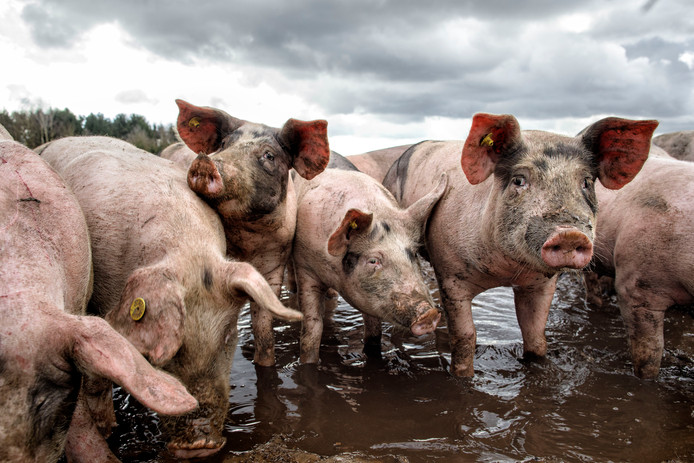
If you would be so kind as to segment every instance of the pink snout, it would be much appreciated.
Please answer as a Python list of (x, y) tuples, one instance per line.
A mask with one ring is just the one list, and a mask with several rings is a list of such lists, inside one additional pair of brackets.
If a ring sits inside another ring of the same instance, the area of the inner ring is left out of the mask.
[(215, 197), (222, 193), (224, 188), (224, 184), (220, 174), (214, 162), (207, 155), (199, 155), (191, 164), (188, 171), (187, 179), (189, 187), (197, 193), (207, 197)]
[(417, 319), (410, 327), (412, 334), (418, 336), (429, 333), (433, 332), (436, 328), (439, 321), (441, 317), (441, 313), (435, 308), (430, 308), (417, 318)]
[(593, 247), (591, 240), (585, 234), (574, 228), (570, 227), (560, 228), (551, 235), (544, 244), (541, 251), (541, 258), (549, 267), (557, 269), (564, 268), (582, 269), (589, 263), (592, 257)]

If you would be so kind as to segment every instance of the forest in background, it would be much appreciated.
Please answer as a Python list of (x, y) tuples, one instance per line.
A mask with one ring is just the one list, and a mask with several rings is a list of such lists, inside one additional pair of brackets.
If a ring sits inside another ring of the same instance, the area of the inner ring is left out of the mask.
[(135, 114), (128, 115), (118, 114), (112, 120), (99, 113), (86, 116), (78, 116), (74, 114), (67, 108), (62, 110), (50, 108), (46, 110), (40, 109), (17, 111), (10, 113), (6, 110), (0, 111), (0, 123), (5, 127), (15, 140), (32, 149), (42, 144), (55, 139), (69, 136), (92, 135), (104, 135), (125, 140), (141, 149), (158, 154), (167, 146), (177, 141), (175, 131), (172, 124), (165, 125), (150, 124), (145, 117)]

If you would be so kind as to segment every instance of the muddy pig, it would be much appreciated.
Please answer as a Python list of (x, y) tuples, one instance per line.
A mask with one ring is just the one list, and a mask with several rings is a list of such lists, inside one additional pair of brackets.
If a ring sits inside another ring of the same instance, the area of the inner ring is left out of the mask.
[(659, 135), (653, 138), (653, 144), (663, 149), (674, 158), (687, 161), (694, 161), (694, 130), (688, 131), (673, 132)]
[(412, 147), (395, 162), (384, 179), (384, 184), (406, 208), (430, 190), (442, 171), (449, 174), (449, 188), (432, 214), (426, 236), (426, 247), (439, 284), (444, 309), (447, 314), (451, 348), (451, 372), (457, 376), (472, 376), (476, 337), (471, 310), (471, 300), (478, 294), (492, 287), (509, 286), (513, 288), (517, 316), (523, 339), (524, 353), (529, 356), (544, 356), (546, 352), (545, 326), (556, 284), (558, 273), (567, 269), (580, 269), (590, 263), (597, 208), (594, 185), (597, 178), (608, 188), (617, 189), (629, 182), (638, 172), (648, 155), (651, 136), (658, 122), (606, 118), (588, 127), (581, 136), (568, 137), (540, 131), (521, 131), (517, 120), (511, 115), (475, 114), (466, 142), (425, 141)]
[(381, 183), (394, 161), (398, 158), (408, 149), (413, 145), (401, 145), (399, 146), (371, 151), (366, 153), (348, 156), (347, 159), (360, 171), (374, 178)]
[(79, 414), (84, 405), (80, 393), (83, 374), (103, 376), (121, 385), (141, 402), (159, 413), (179, 414), (191, 411), (197, 404), (180, 383), (169, 375), (154, 369), (130, 343), (99, 317), (86, 316), (85, 311), (92, 288), (91, 253), (86, 222), (76, 199), (53, 169), (31, 150), (11, 140), (3, 128), (0, 132), (0, 318), (0, 443), (0, 462), (57, 462), (63, 451), (68, 433), (81, 432)]
[(407, 328), (416, 336), (431, 332), (436, 328), (440, 315), (423, 280), (417, 253), (421, 243), (427, 218), (446, 188), (446, 176), (441, 174), (428, 193), (407, 208), (399, 207), (392, 195), (379, 183), (340, 157), (344, 168), (329, 168), (312, 180), (296, 179), (297, 193), (297, 225), (292, 257), (300, 308), (304, 316), (301, 333), (300, 358), (303, 363), (317, 363), (323, 324), (323, 301), (328, 290), (335, 289), (351, 306), (365, 313), (365, 348), (380, 347), (380, 318)]
[[(326, 120), (306, 121), (290, 119), (279, 129), (235, 118), (218, 109), (195, 106), (178, 99), (179, 113), (177, 125), (178, 134), (192, 151), (199, 154), (188, 169), (188, 185), (219, 213), (226, 233), (228, 256), (253, 264), (279, 295), (295, 232), (296, 206), (294, 186), (288, 174), (292, 168), (303, 178), (310, 179), (322, 172), (329, 160)], [(262, 366), (274, 366), (274, 339), (271, 316), (252, 303), (251, 310), (255, 363)]]
[[(238, 314), (248, 295), (265, 310), (288, 319), (300, 320), (300, 314), (281, 305), (268, 283), (250, 264), (226, 259), (226, 242), (220, 217), (188, 187), (185, 170), (122, 141), (105, 137), (74, 137), (57, 140), (39, 148), (42, 157), (55, 167), (75, 193), (84, 212), (92, 240), (94, 271), (94, 292), (88, 309), (102, 316), (137, 347), (153, 365), (159, 366), (179, 377), (199, 403), (199, 409), (176, 420), (162, 418), (163, 433), (170, 439), (168, 449), (179, 458), (202, 457), (218, 451), (224, 443), (222, 429), (228, 406), (229, 378), (237, 337)], [(108, 428), (108, 412), (95, 413), (103, 423), (100, 427)]]
[(598, 227), (594, 244), (594, 269), (597, 274), (613, 277), (619, 305), (627, 330), (634, 371), (638, 377), (652, 379), (658, 375), (664, 346), (663, 332), (664, 314), (668, 306), (694, 304), (694, 256), (688, 252), (694, 231), (694, 163), (651, 156), (633, 181), (617, 192), (597, 186), (596, 190), (599, 206)]

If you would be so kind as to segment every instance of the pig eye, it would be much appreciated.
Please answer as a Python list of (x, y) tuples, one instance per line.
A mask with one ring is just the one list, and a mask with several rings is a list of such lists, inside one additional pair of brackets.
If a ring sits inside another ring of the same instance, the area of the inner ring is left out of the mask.
[(592, 184), (592, 179), (590, 178), (584, 178), (582, 183), (582, 187), (584, 190), (590, 188)]
[(512, 178), (512, 184), (517, 187), (524, 187), (528, 184), (524, 176), (519, 175)]
[(368, 264), (373, 265), (375, 266), (380, 265), (380, 261), (378, 258), (372, 257), (367, 260)]
[(263, 158), (269, 161), (274, 161), (275, 156), (271, 153), (269, 151), (265, 151), (263, 155)]

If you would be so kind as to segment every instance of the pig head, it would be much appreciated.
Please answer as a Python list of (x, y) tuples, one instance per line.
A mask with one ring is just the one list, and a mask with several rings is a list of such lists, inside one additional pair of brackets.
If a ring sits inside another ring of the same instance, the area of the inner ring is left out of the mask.
[(177, 100), (179, 111), (177, 126), (178, 133), (190, 149), (199, 155), (189, 166), (188, 181), (190, 188), (213, 205), (224, 218), (239, 218), (250, 220), (272, 213), (286, 200), (289, 169), (294, 168), (300, 176), (310, 179), (322, 172), (327, 165), (329, 158), (327, 135), (327, 122), (322, 120), (306, 122), (290, 118), (280, 130), (235, 118), (220, 110), (214, 108), (194, 106), (182, 100)]
[[(423, 280), (417, 255), (428, 216), (446, 188), (446, 176), (442, 177), (434, 189), (407, 209), (400, 208), (389, 193), (375, 180), (356, 170), (328, 169), (311, 181), (300, 181), (296, 236), (293, 256), (300, 307), (304, 315), (301, 338), (301, 361), (307, 363), (317, 363), (322, 325), (322, 299), (329, 288), (336, 290), (351, 305), (369, 316), (388, 321), (407, 328), (416, 336), (431, 332), (436, 328), (440, 315)], [(366, 342), (376, 334), (367, 328), (365, 334)]]
[(559, 271), (585, 267), (591, 260), (596, 221), (597, 204), (594, 183), (598, 179), (606, 188), (618, 189), (634, 178), (647, 158), (651, 135), (658, 122), (606, 118), (588, 127), (575, 138), (539, 131), (521, 131), (517, 120), (509, 115), (476, 114), (473, 119), (471, 130), (465, 142), (422, 142), (404, 153), (393, 165), (383, 181), (404, 207), (413, 203), (430, 189), (439, 171), (449, 172), (451, 190), (439, 203), (431, 218), (427, 236), (427, 249), (439, 283), (451, 338), (451, 371), (458, 376), (472, 376), (476, 337), (471, 314), (471, 298), (487, 289), (498, 286), (512, 286), (525, 354), (542, 356), (546, 354), (545, 326)]
[(89, 305), (90, 310), (101, 315), (122, 334), (153, 364), (179, 377), (200, 404), (197, 410), (177, 418), (162, 418), (162, 430), (169, 441), (168, 448), (174, 456), (181, 458), (205, 457), (218, 451), (225, 442), (221, 432), (228, 405), (229, 379), (237, 336), (237, 321), (240, 310), (248, 297), (270, 313), (298, 321), (302, 314), (283, 307), (266, 281), (250, 264), (227, 259), (224, 232), (218, 215), (188, 188), (185, 171), (168, 161), (161, 159), (122, 141), (103, 137), (83, 137), (58, 140), (41, 149), (41, 155), (55, 166), (75, 192), (86, 218), (93, 244), (94, 292)]
[(121, 385), (145, 405), (160, 413), (181, 414), (196, 408), (196, 401), (177, 380), (151, 367), (132, 345), (101, 318), (83, 315), (92, 289), (91, 254), (86, 223), (76, 199), (56, 173), (35, 153), (20, 144), (5, 139), (0, 141), (0, 276), (0, 405), (0, 460), (16, 462), (57, 462), (63, 451), (68, 433), (79, 427), (72, 413), (82, 405), (81, 384), (84, 375), (104, 377)]

